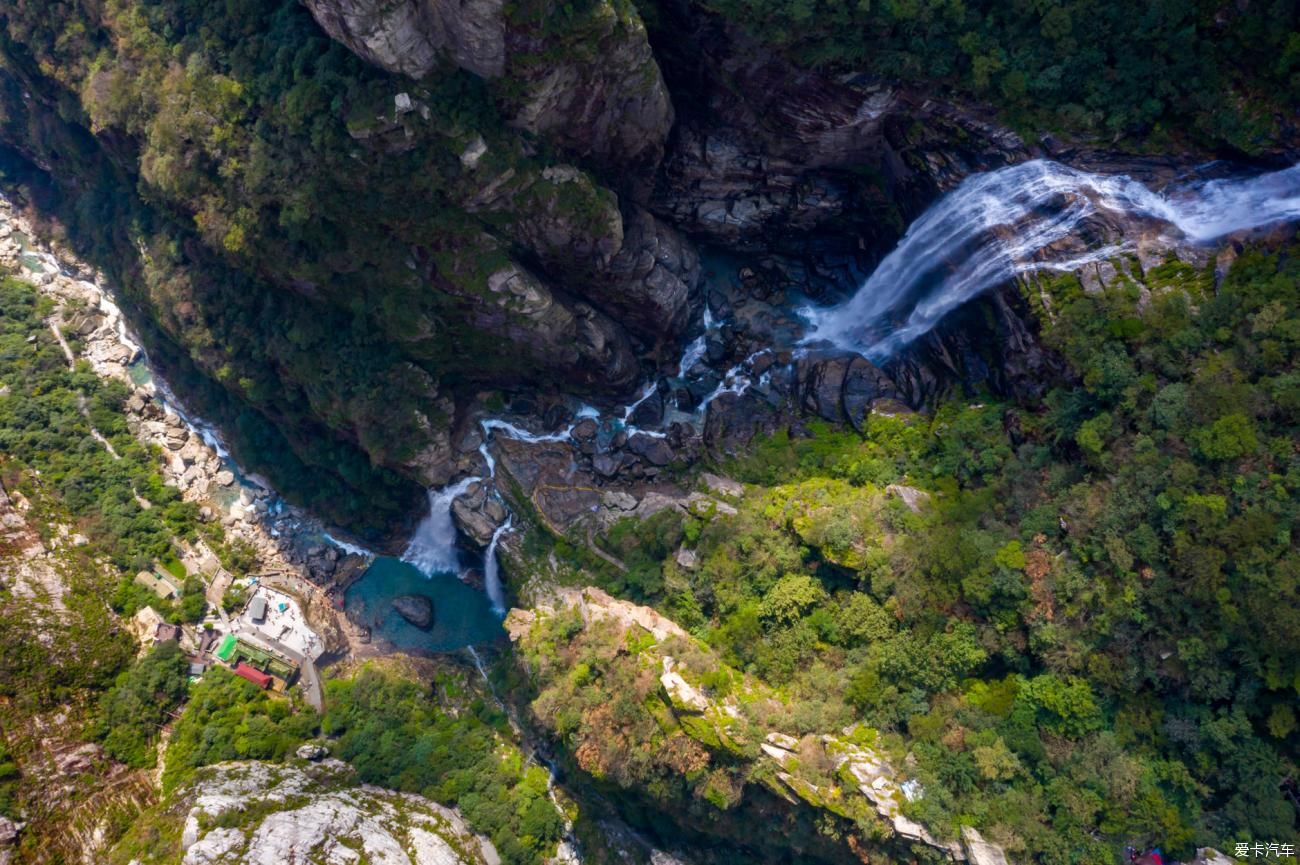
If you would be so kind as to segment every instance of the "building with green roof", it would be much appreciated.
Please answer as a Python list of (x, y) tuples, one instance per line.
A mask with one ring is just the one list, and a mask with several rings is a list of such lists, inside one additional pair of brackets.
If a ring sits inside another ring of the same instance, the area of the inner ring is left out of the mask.
[(216, 657), (225, 662), (229, 663), (234, 655), (238, 644), (238, 638), (232, 633), (226, 634), (216, 651)]

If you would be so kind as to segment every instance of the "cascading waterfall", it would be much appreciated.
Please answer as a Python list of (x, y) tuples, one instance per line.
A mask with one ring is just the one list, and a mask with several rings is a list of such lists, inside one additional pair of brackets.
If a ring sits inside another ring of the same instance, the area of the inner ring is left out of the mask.
[(486, 438), (479, 446), (478, 451), (484, 460), (488, 470), (488, 478), (495, 478), (495, 468), (496, 464), (495, 459), (491, 453)]
[(372, 560), (378, 556), (375, 552), (359, 545), (338, 538), (327, 532), (323, 532), (322, 536), (327, 542), (339, 549), (348, 554), (361, 556)]
[(707, 337), (708, 329), (687, 345), (679, 362), (678, 369), (678, 377), (685, 377), (691, 368), (703, 358), (707, 347)]
[(486, 551), (484, 569), (485, 589), (494, 610), (498, 615), (505, 615), (505, 598), (503, 586), (500, 577), (497, 550), (500, 537), (512, 527), (512, 516), (508, 515), (506, 519), (499, 525), (493, 533)]
[[(451, 514), (452, 502), (473, 483), (484, 479), (476, 476), (464, 479), (443, 489), (429, 492), (429, 512), (416, 529), (402, 558), (427, 575), (457, 571), (456, 531)], [(507, 420), (490, 418), (479, 421), (485, 437), (478, 449), (487, 467), (487, 480), (495, 477), (496, 462), (489, 445), (492, 434), (500, 433), (514, 439), (534, 443), (560, 442), (569, 441), (575, 426), (584, 418), (600, 418), (599, 410), (583, 404), (576, 413), (573, 421), (565, 429), (550, 433), (532, 433)], [(484, 565), (485, 589), (494, 611), (500, 616), (505, 613), (505, 597), (497, 551), (500, 537), (513, 526), (513, 516), (508, 514), (506, 520), (495, 529), (485, 552)], [(684, 376), (705, 355), (707, 334), (717, 326), (707, 306), (704, 312), (704, 332), (685, 347), (678, 365), (678, 376)], [(623, 408), (620, 419), (628, 431), (664, 438), (666, 433), (650, 430), (640, 430), (628, 423), (634, 411), (657, 391), (658, 379), (647, 384), (636, 400)], [(743, 365), (736, 367), (701, 406), (701, 410), (720, 393), (743, 391), (751, 382), (739, 372)], [(758, 352), (745, 362), (751, 362)]]
[(439, 490), (429, 490), (429, 512), (417, 527), (401, 558), (429, 577), (436, 573), (459, 573), (459, 562), (456, 547), (456, 530), (451, 513), (451, 506), (454, 499), (465, 492), (471, 484), (482, 479), (473, 475)]
[(499, 708), (504, 712), (506, 711), (506, 706), (500, 698), (490, 680), (487, 672), (481, 658), (472, 644), (465, 647), (471, 659), (481, 678), (488, 690), (490, 695)]
[(649, 382), (640, 395), (635, 401), (626, 406), (621, 418), (622, 422), (626, 425), (637, 408), (652, 396), (657, 390), (658, 383), (657, 379)]
[(1300, 218), (1300, 166), (1252, 177), (1183, 183), (1158, 194), (1127, 176), (1096, 175), (1042, 159), (969, 177), (915, 221), (898, 244), (848, 302), (832, 308), (804, 310), (812, 326), (804, 344), (826, 343), (881, 361), (934, 327), (945, 315), (976, 296), (1023, 273), (1044, 269), (1071, 270), (1112, 256), (1126, 248), (1117, 244), (1079, 254), (1054, 253), (1048, 248), (1071, 235), (1085, 219), (1103, 212), (1146, 217), (1166, 223), (1188, 243), (1202, 244), (1227, 234)]
[(709, 404), (721, 396), (728, 393), (743, 394), (754, 383), (751, 375), (744, 371), (760, 356), (772, 350), (765, 348), (752, 353), (742, 361), (728, 370), (717, 387), (702, 399), (697, 410), (698, 414), (703, 415)]

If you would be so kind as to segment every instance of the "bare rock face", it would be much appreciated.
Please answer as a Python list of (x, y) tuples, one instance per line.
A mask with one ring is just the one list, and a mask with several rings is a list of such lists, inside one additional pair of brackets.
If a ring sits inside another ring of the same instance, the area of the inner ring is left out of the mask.
[(306, 5), (326, 33), (362, 58), (389, 71), (418, 79), (430, 73), (444, 56), (459, 66), (483, 77), (500, 77), (505, 65), (504, 24), (501, 0), (363, 0), (306, 0)]
[[(664, 143), (675, 117), (669, 94), (648, 41), (644, 25), (630, 7), (621, 10), (609, 2), (602, 2), (592, 10), (574, 32), (539, 41), (530, 27), (507, 33), (509, 54), (508, 75), (526, 81), (523, 97), (507, 103), (506, 110), (514, 126), (550, 139), (571, 152), (609, 166), (654, 166), (662, 156)], [(558, 62), (538, 62), (552, 46), (547, 42), (564, 40), (586, 46), (600, 46), (596, 51), (570, 51)], [(534, 10), (544, 15), (554, 10)]]
[[(637, 204), (623, 202), (584, 171), (566, 163), (531, 171), (518, 167), (494, 178), (473, 177), (474, 183), (456, 193), (467, 212), (499, 215), (507, 219), (512, 239), (535, 254), (547, 272), (561, 279), (566, 290), (579, 295), (622, 326), (648, 342), (673, 338), (683, 330), (698, 295), (701, 276), (699, 257), (693, 244), (685, 236)], [(536, 300), (529, 307), (541, 309)]]
[[(303, 0), (320, 25), (331, 36), (363, 59), (388, 71), (418, 79), (430, 74), (440, 62), (449, 61), (494, 83), (496, 98), (512, 125), (545, 138), (583, 158), (611, 166), (653, 166), (658, 163), (675, 114), (641, 21), (634, 12), (602, 1), (565, 31), (539, 33), (538, 23), (552, 18), (559, 10), (548, 0), (508, 11), (503, 0)], [(579, 42), (583, 50), (571, 50)]]
[(490, 494), (489, 487), (482, 483), (475, 483), (468, 488), (465, 494), (454, 499), (452, 503), (452, 515), (459, 529), (467, 535), (481, 547), (487, 547), (496, 529), (509, 517), (505, 507), (496, 495)]
[(361, 860), (382, 865), (486, 865), (500, 860), (490, 841), (472, 833), (458, 814), (425, 798), (358, 784), (350, 767), (335, 759), (295, 766), (250, 762), (220, 764), (201, 771), (192, 786), (175, 794), (179, 805), (189, 807), (181, 836), (185, 865), (206, 865), (234, 861), (269, 865), (297, 860), (310, 850), (313, 861), (343, 865)]
[(645, 334), (676, 335), (684, 329), (699, 285), (701, 276), (699, 256), (693, 245), (680, 233), (642, 208), (633, 207), (624, 216), (624, 241), (619, 253), (600, 269), (607, 279), (593, 281), (593, 285), (603, 288), (598, 297), (593, 296), (592, 300), (611, 312), (629, 329)]

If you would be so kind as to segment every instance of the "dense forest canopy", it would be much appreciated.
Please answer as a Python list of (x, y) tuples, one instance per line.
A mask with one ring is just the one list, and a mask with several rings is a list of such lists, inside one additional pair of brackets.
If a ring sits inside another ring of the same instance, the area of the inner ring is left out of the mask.
[[(910, 751), (927, 794), (909, 811), (931, 827), (955, 835), (957, 825), (973, 823), (1016, 855), (1053, 863), (1114, 861), (1126, 842), (1157, 843), (1184, 860), (1200, 845), (1229, 849), (1236, 839), (1294, 837), (1297, 814), (1282, 788), (1297, 770), (1300, 606), (1297, 487), (1300, 483), (1300, 267), (1293, 246), (1278, 254), (1247, 250), (1217, 287), (1213, 273), (1170, 260), (1139, 279), (1119, 277), (1100, 293), (1085, 292), (1073, 275), (1028, 281), (1025, 296), (1040, 309), (1046, 342), (1069, 362), (1074, 382), (1053, 388), (1039, 405), (1013, 405), (988, 396), (941, 402), (932, 414), (871, 415), (862, 436), (816, 424), (797, 437), (781, 432), (726, 468), (752, 485), (734, 518), (713, 512), (623, 521), (601, 541), (627, 566), (622, 570), (566, 541), (556, 548), (617, 595), (650, 603), (703, 639), (720, 656), (702, 666), (705, 686), (724, 696), (747, 674), (782, 690), (790, 713), (758, 721), (799, 736), (864, 722), (882, 733), (898, 757)], [(655, 725), (634, 705), (610, 719), (597, 708), (635, 686), (608, 661), (608, 647), (579, 627), (553, 635), (533, 664), (545, 672), (560, 657), (582, 680), (544, 679), (543, 702), (572, 741), (615, 741)], [(623, 783), (655, 789), (669, 754), (620, 767)], [(699, 567), (682, 568), (676, 551), (692, 548)], [(915, 513), (890, 484), (915, 489)], [(711, 775), (686, 776), (703, 796)]]
[(1210, 0), (1155, 0), (1136, 4), (1119, 0), (873, 0), (711, 0), (706, 5), (801, 62), (838, 71), (864, 70), (889, 80), (941, 83), (994, 103), (1027, 129), (1049, 129), (1124, 138), (1147, 149), (1160, 150), (1187, 136), (1203, 144), (1225, 145), (1250, 154), (1275, 140), (1281, 125), (1295, 125), (1294, 106), (1300, 102), (1300, 10), (1288, 0), (1239, 4)]

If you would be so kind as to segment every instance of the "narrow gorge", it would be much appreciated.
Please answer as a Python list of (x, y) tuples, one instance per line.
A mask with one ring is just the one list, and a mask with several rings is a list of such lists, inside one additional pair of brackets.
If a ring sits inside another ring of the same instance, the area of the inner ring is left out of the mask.
[(1221, 3), (855, 4), (785, 0), (466, 0), (0, 0), (0, 862), (525, 865), (962, 862), (978, 865), (1230, 865), (1253, 857), (1291, 861), (1300, 835), (1300, 246), (1300, 12), (1285, 3)]

